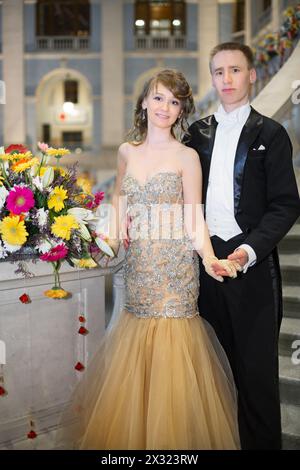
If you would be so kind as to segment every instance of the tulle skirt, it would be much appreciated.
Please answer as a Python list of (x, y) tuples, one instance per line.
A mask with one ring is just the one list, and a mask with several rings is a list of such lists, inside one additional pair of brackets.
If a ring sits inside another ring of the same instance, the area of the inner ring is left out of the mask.
[(116, 324), (104, 337), (97, 353), (86, 371), (83, 379), (75, 391), (68, 409), (63, 418), (64, 431), (59, 434), (60, 448), (104, 449), (240, 449), (237, 419), (237, 407), (236, 392), (232, 375), (225, 354), (218, 341), (212, 328), (198, 316), (191, 318), (139, 318), (123, 309)]

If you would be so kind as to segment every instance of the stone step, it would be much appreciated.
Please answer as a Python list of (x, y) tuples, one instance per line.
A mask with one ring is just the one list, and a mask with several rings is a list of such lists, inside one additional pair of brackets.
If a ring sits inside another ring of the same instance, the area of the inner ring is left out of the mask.
[[(294, 352), (300, 347), (300, 319), (296, 318), (286, 318), (284, 317), (282, 321), (280, 332), (279, 343), (279, 354), (283, 356), (287, 356), (291, 357)], [(299, 343), (296, 342), (299, 341)]]
[(280, 393), (281, 403), (285, 403), (300, 406), (300, 342), (299, 345), (299, 353), (294, 358), (290, 356), (279, 356), (279, 367), (280, 389)]
[(283, 305), (284, 315), (285, 317), (300, 318), (300, 286), (292, 286), (284, 285), (283, 288)]
[(283, 284), (286, 285), (294, 285), (300, 286), (300, 256), (299, 252), (296, 254), (280, 254), (280, 262)]
[(298, 252), (299, 254), (300, 250), (300, 224), (296, 223), (284, 238), (279, 244), (278, 246), (279, 250), (280, 253), (285, 254), (293, 254)]
[(300, 450), (300, 406), (298, 406), (287, 404), (281, 404), (281, 414), (283, 437), (283, 449), (288, 450)]

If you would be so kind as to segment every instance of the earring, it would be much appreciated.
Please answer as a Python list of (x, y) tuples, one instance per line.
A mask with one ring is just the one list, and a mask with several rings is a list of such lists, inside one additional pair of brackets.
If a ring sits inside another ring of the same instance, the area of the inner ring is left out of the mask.
[(180, 118), (179, 116), (175, 122), (175, 125), (178, 127), (180, 127), (183, 119), (180, 115)]
[(146, 118), (146, 109), (142, 108), (142, 120), (144, 121)]

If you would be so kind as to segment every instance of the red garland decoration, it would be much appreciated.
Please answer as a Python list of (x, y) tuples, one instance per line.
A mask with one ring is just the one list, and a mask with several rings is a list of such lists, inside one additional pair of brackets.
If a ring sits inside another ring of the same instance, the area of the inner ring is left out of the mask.
[(4, 386), (4, 379), (3, 364), (1, 364), (0, 367), (0, 397), (3, 397), (8, 394)]
[(74, 369), (80, 372), (84, 370), (85, 369), (84, 365), (80, 362), (77, 362), (77, 363), (74, 368), (76, 368)]
[(35, 432), (33, 428), (35, 427), (34, 421), (32, 420), (30, 420), (30, 428), (31, 428), (29, 432), (27, 434), (27, 438), (30, 439), (35, 439), (37, 437), (37, 433)]
[[(84, 336), (85, 335), (86, 335), (90, 332), (82, 325), (80, 325), (80, 326), (77, 333)], [(82, 372), (85, 368), (85, 367), (79, 360), (76, 365), (74, 367), (76, 371)], [(84, 315), (79, 315), (78, 319), (80, 323), (85, 323), (86, 321), (86, 319)]]
[(27, 438), (30, 439), (34, 439), (38, 436), (37, 435), (35, 431), (31, 429), (27, 434)]
[(78, 331), (78, 334), (84, 335), (88, 334), (88, 330), (83, 326), (81, 326)]
[(26, 304), (31, 303), (31, 300), (29, 296), (25, 293), (23, 294), (19, 297), (19, 299), (21, 302), (22, 303)]

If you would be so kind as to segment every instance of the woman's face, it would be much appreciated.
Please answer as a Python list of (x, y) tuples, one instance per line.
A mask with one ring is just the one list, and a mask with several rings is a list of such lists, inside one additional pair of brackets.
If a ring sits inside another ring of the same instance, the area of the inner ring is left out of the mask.
[(161, 128), (171, 128), (181, 113), (181, 104), (180, 100), (176, 98), (170, 90), (160, 83), (151, 90), (150, 90), (149, 94), (144, 100), (142, 105), (144, 109), (147, 109), (148, 125), (151, 123), (155, 126)]

